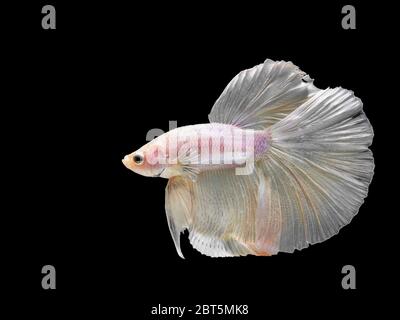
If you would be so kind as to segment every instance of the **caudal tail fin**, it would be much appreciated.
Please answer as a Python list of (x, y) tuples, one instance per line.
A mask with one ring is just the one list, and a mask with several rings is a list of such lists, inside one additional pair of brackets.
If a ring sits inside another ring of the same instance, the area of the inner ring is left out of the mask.
[[(271, 148), (267, 153), (265, 160), (259, 163), (267, 181), (268, 194), (271, 195), (269, 208), (265, 211), (264, 224), (260, 234), (271, 234), (271, 228), (275, 229), (277, 251), (291, 252), (325, 240), (334, 235), (356, 215), (368, 192), (368, 187), (373, 176), (374, 164), (372, 153), (368, 148), (372, 142), (373, 130), (362, 109), (362, 102), (350, 91), (340, 88), (320, 91), (283, 119), (267, 129), (272, 138)], [(277, 220), (280, 227), (276, 230)]]

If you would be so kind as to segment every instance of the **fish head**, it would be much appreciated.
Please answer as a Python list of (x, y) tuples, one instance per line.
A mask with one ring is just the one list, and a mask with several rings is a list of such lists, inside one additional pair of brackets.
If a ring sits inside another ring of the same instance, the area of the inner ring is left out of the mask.
[(122, 160), (123, 164), (129, 169), (138, 174), (149, 177), (160, 177), (167, 165), (162, 161), (162, 151), (159, 145), (151, 141), (139, 149), (125, 156)]

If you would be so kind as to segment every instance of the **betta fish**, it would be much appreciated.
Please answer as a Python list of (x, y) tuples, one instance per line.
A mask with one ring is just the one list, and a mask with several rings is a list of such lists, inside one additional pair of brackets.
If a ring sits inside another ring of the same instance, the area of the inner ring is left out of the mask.
[(222, 257), (251, 255), (268, 256), (283, 252), (291, 253), (332, 237), (356, 215), (367, 194), (374, 170), (374, 158), (369, 148), (373, 138), (373, 129), (363, 111), (361, 100), (351, 91), (339, 87), (322, 90), (315, 86), (312, 79), (291, 62), (266, 60), (264, 63), (241, 72), (232, 79), (215, 103), (209, 115), (210, 123), (178, 127), (155, 138), (136, 151), (124, 157), (123, 164), (129, 169), (143, 176), (169, 178), (166, 189), (165, 204), (168, 225), (178, 254), (183, 258), (180, 243), (180, 234), (187, 228), (191, 245), (203, 254), (213, 257)]

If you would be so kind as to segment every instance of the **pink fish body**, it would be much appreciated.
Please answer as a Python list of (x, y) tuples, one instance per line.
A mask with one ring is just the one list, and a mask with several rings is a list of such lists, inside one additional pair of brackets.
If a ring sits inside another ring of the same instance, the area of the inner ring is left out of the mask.
[(168, 178), (165, 203), (168, 225), (178, 253), (183, 258), (180, 246), (180, 233), (188, 228), (190, 243), (201, 253), (214, 257), (252, 255), (269, 255), (303, 249), (310, 244), (321, 242), (334, 235), (356, 215), (367, 193), (373, 175), (374, 165), (372, 153), (368, 148), (372, 142), (373, 134), (372, 128), (362, 109), (362, 102), (350, 91), (340, 88), (322, 90), (315, 87), (311, 78), (290, 62), (266, 60), (263, 64), (241, 72), (230, 82), (214, 105), (209, 116), (211, 123), (187, 126), (174, 129), (154, 139), (122, 160), (126, 167), (143, 176)]
[[(269, 133), (262, 131), (257, 131), (250, 129), (242, 129), (233, 125), (229, 125), (216, 123), (210, 124), (201, 124), (182, 127), (172, 130), (156, 138), (132, 154), (125, 157), (122, 162), (132, 170), (146, 176), (159, 176), (165, 178), (170, 178), (184, 174), (186, 167), (195, 170), (193, 178), (201, 172), (205, 171), (230, 168), (243, 167), (247, 161), (257, 159), (265, 153), (268, 147)], [(136, 164), (132, 160), (134, 155), (144, 158), (141, 165)]]

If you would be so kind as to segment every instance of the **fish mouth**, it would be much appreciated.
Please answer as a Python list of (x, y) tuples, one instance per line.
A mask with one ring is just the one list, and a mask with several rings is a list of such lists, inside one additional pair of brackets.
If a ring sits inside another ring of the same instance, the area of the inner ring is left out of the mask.
[(129, 163), (129, 157), (127, 155), (122, 159), (122, 163), (125, 164), (123, 165), (129, 169), (131, 169)]

